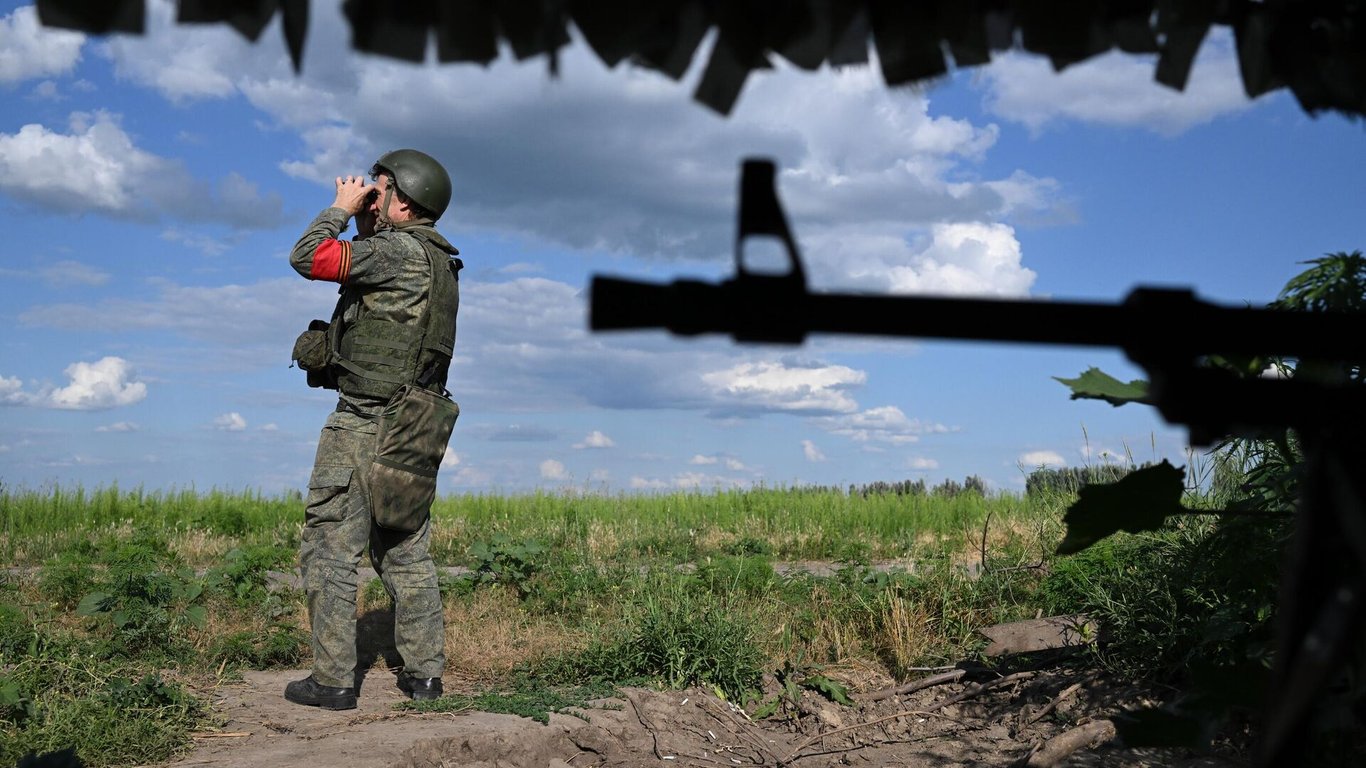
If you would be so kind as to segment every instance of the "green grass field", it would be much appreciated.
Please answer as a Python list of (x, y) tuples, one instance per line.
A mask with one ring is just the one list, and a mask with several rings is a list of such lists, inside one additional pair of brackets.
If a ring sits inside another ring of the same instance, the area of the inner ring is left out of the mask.
[[(469, 544), (497, 535), (536, 540), (603, 561), (631, 560), (643, 557), (685, 561), (752, 548), (782, 560), (890, 559), (949, 553), (967, 548), (982, 536), (981, 526), (989, 519), (1017, 533), (1046, 523), (1056, 526), (1057, 504), (1007, 495), (849, 495), (832, 490), (760, 489), (743, 491), (601, 496), (540, 493), (510, 496), (474, 495), (443, 497), (433, 506), (435, 555), (453, 565), (462, 560)], [(232, 547), (295, 542), (304, 514), (300, 496), (269, 497), (251, 493), (122, 490), (117, 488), (14, 491), (0, 488), (0, 559), (14, 565), (35, 565), (93, 537), (151, 530), (168, 540), (188, 564), (206, 567)]]
[[(740, 491), (607, 496), (547, 493), (445, 497), (434, 506), (434, 550), (439, 566), (464, 566), (441, 577), (447, 624), (448, 677), (460, 707), (490, 689), (521, 692), (505, 700), (571, 705), (579, 697), (630, 682), (660, 686), (713, 685), (738, 702), (754, 698), (762, 676), (782, 668), (805, 680), (823, 680), (855, 667), (902, 679), (914, 669), (972, 659), (982, 644), (977, 628), (1086, 602), (1085, 568), (1067, 570), (1066, 590), (1048, 580), (1069, 494), (848, 494), (837, 490), (759, 489)], [(269, 574), (294, 571), (305, 503), (298, 495), (78, 488), (0, 491), (0, 765), (75, 743), (88, 766), (133, 765), (165, 759), (183, 749), (206, 714), (188, 685), (249, 669), (308, 667), (310, 654), (303, 595)], [(388, 598), (378, 580), (361, 586), (358, 612), (389, 611)], [(821, 563), (818, 574), (793, 565)]]

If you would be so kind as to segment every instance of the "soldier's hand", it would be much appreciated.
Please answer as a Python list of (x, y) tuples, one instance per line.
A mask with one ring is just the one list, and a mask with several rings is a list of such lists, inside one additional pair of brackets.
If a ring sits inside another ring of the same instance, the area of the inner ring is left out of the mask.
[(365, 176), (336, 177), (336, 196), (332, 205), (346, 211), (349, 215), (354, 216), (367, 205), (367, 197), (371, 191), (376, 189), (375, 185), (369, 184)]

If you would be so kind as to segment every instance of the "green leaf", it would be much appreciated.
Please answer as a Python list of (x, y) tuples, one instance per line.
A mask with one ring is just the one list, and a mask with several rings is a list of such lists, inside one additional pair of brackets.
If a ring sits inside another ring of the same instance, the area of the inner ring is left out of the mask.
[(764, 703), (759, 707), (755, 711), (750, 717), (755, 720), (761, 720), (769, 717), (773, 715), (778, 711), (780, 705), (780, 701), (776, 696), (774, 698)]
[(204, 606), (200, 605), (192, 605), (187, 608), (185, 612), (186, 617), (194, 627), (202, 628), (205, 624), (207, 619), (207, 612)]
[(803, 682), (804, 686), (821, 694), (829, 700), (848, 706), (853, 706), (854, 702), (847, 696), (847, 688), (843, 685), (826, 677), (817, 675), (808, 678)]
[(87, 595), (81, 600), (76, 609), (77, 614), (83, 616), (91, 616), (107, 612), (109, 610), (112, 599), (110, 595), (103, 593), (95, 592)]
[(15, 682), (6, 678), (0, 678), (0, 710), (9, 710), (9, 715), (13, 720), (20, 721), (36, 717), (38, 713), (37, 705), (30, 699), (26, 697)]
[(1184, 487), (1184, 472), (1164, 460), (1160, 464), (1135, 470), (1114, 484), (1087, 485), (1080, 489), (1077, 500), (1068, 509), (1064, 517), (1067, 533), (1057, 549), (1057, 554), (1074, 554), (1121, 530), (1136, 532), (1158, 529), (1168, 516), (1185, 512), (1180, 502)]
[(0, 679), (0, 707), (12, 707), (21, 703), (24, 699), (16, 683), (8, 679)]
[(1148, 383), (1143, 380), (1134, 380), (1125, 384), (1093, 366), (1076, 379), (1052, 378), (1069, 387), (1073, 392), (1071, 399), (1098, 399), (1103, 400), (1117, 407), (1131, 402), (1148, 403)]

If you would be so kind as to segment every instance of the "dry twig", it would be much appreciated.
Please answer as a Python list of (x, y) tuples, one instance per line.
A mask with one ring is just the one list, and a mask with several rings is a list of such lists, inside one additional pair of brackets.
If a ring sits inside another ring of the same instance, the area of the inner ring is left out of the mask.
[(227, 738), (238, 738), (252, 736), (251, 732), (244, 732), (199, 733), (190, 735), (192, 739), (199, 740)]
[(779, 766), (786, 765), (798, 758), (798, 753), (807, 747), (829, 737), (841, 733), (875, 725), (892, 720), (915, 715), (928, 717), (933, 716), (943, 717), (956, 723), (963, 724), (957, 719), (928, 710), (906, 710), (865, 722), (839, 728), (813, 736), (800, 743), (788, 756), (778, 762)]
[(880, 701), (894, 696), (903, 695), (934, 686), (958, 681), (967, 674), (967, 669), (956, 669), (951, 672), (926, 677), (895, 687), (857, 696), (855, 698), (862, 701), (871, 702)]
[(1084, 679), (1077, 682), (1065, 689), (1046, 705), (1022, 724), (1022, 727), (1031, 725), (1039, 720), (1054, 710), (1059, 704), (1077, 691), (1085, 684), (1096, 678), (1093, 674)]
[(1113, 722), (1108, 719), (1099, 719), (1069, 730), (1045, 742), (1016, 764), (1022, 768), (1052, 768), (1080, 749), (1094, 746), (1114, 738), (1116, 731)]
[(989, 690), (1023, 679), (1034, 676), (1035, 672), (1027, 671), (1015, 673), (990, 681), (975, 685), (956, 695), (935, 703), (925, 710), (906, 710), (865, 722), (843, 727), (811, 737), (801, 743), (786, 757), (778, 762), (779, 766), (787, 765), (800, 757), (799, 753), (805, 748), (826, 738), (837, 734), (871, 726), (895, 719), (914, 715), (943, 717), (961, 725), (961, 721), (937, 712), (937, 710), (955, 704)]
[(1033, 671), (1023, 671), (1010, 674), (997, 679), (974, 685), (954, 696), (936, 703), (930, 707), (931, 711), (937, 710), (960, 702), (973, 697), (983, 692), (1035, 676), (1037, 673)]
[[(755, 732), (761, 730), (748, 719), (748, 714), (742, 709), (737, 708), (730, 711), (726, 711), (712, 699), (704, 698), (699, 701), (699, 705), (705, 713), (728, 730), (732, 731), (746, 742), (749, 749), (754, 751), (758, 756), (756, 762), (765, 763), (769, 760), (776, 761), (777, 757), (769, 748), (763, 738)], [(732, 716), (736, 714), (744, 715), (744, 719)], [(717, 712), (718, 707), (722, 709), (722, 713)]]

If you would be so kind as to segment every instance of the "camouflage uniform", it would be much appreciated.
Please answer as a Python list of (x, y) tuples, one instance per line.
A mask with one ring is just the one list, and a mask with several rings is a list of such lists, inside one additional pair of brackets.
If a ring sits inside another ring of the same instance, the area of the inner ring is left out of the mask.
[[(356, 624), (357, 566), (367, 547), (372, 561), (395, 605), (395, 644), (407, 674), (417, 678), (440, 678), (444, 667), (444, 621), (435, 565), (429, 553), (430, 519), (413, 533), (399, 533), (374, 525), (364, 475), (378, 444), (375, 418), (387, 400), (348, 392), (343, 384), (336, 411), (329, 415), (321, 432), (311, 479), (301, 549), (301, 565), (312, 630), (314, 659), (313, 678), (323, 686), (350, 687), (356, 685)], [(337, 239), (350, 217), (340, 208), (328, 208), (318, 215), (293, 249), (290, 264), (305, 278), (338, 282), (342, 287), (333, 324), (354, 322), (362, 307), (372, 317), (379, 315), (404, 323), (420, 323), (427, 303), (432, 266), (419, 239), (399, 227), (383, 229), (365, 240), (347, 241)], [(442, 238), (437, 246), (455, 252)]]

